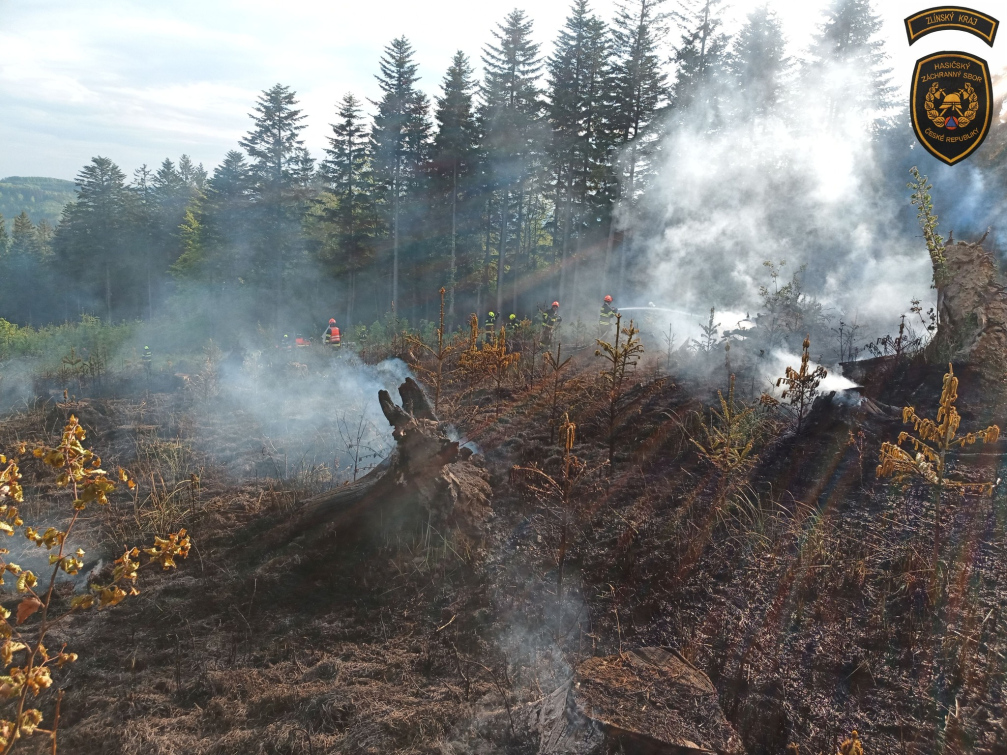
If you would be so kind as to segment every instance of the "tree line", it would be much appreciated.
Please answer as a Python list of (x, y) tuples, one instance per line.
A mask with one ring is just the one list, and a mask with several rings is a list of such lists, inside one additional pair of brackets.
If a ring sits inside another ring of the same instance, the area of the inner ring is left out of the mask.
[[(665, 136), (679, 127), (715, 129), (732, 120), (771, 117), (794, 80), (826, 61), (849, 60), (870, 73), (870, 85), (835, 93), (836, 99), (860, 98), (879, 114), (892, 96), (870, 0), (833, 0), (802, 64), (787, 58), (781, 21), (767, 5), (753, 11), (733, 38), (721, 31), (721, 0), (626, 0), (609, 22), (594, 14), (587, 0), (576, 0), (547, 55), (532, 40), (532, 22), (520, 9), (507, 14), (482, 52), (480, 79), (466, 54), (456, 52), (432, 102), (420, 88), (414, 51), (407, 37), (394, 38), (385, 49), (376, 75), (381, 97), (368, 105), (349, 92), (338, 103), (324, 155), (314, 158), (304, 145), (305, 118), (294, 91), (280, 83), (263, 92), (253, 106), (251, 129), (210, 173), (184, 156), (127, 175), (108, 157), (95, 157), (77, 175), (77, 194), (55, 228), (21, 214), (8, 227), (0, 218), (0, 269), (5, 280), (0, 316), (19, 323), (71, 318), (83, 310), (108, 318), (156, 318), (172, 297), (180, 297), (215, 320), (238, 319), (278, 330), (336, 315), (344, 326), (371, 320), (390, 309), (410, 320), (435, 318), (439, 287), (446, 287), (448, 313), (457, 323), (470, 311), (500, 310), (527, 313), (552, 300), (593, 299), (623, 286), (634, 261), (633, 233)], [(674, 32), (671, 56), (661, 52)]]

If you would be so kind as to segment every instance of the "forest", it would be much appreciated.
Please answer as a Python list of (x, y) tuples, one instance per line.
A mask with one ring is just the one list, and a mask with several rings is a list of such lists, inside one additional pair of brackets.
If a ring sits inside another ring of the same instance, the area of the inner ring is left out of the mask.
[[(855, 112), (877, 170), (867, 178), (867, 193), (905, 185), (904, 149), (912, 138), (894, 103), (892, 72), (877, 37), (880, 21), (866, 0), (835, 3), (798, 61), (788, 54), (780, 20), (768, 5), (751, 13), (731, 38), (721, 30), (722, 2), (697, 0), (672, 7), (661, 0), (632, 0), (610, 20), (594, 15), (587, 0), (577, 0), (548, 51), (532, 42), (532, 23), (520, 9), (505, 15), (484, 49), (477, 79), (474, 62), (457, 52), (431, 100), (420, 87), (414, 50), (406, 37), (391, 40), (376, 68), (381, 100), (367, 103), (349, 92), (335, 106), (328, 147), (322, 155), (309, 155), (301, 137), (306, 122), (294, 90), (281, 84), (268, 87), (251, 106), (251, 129), (211, 172), (183, 155), (125, 175), (112, 156), (97, 156), (77, 174), (77, 192), (55, 227), (31, 212), (0, 220), (0, 266), (7, 281), (0, 316), (19, 325), (76, 321), (83, 312), (110, 322), (153, 319), (169, 312), (200, 313), (203, 333), (259, 325), (271, 331), (312, 329), (334, 315), (349, 332), (390, 312), (414, 324), (436, 318), (438, 288), (446, 286), (449, 322), (462, 325), (470, 311), (498, 310), (528, 318), (557, 298), (568, 312), (595, 308), (603, 293), (635, 297), (646, 290), (653, 243), (670, 223), (663, 194), (674, 178), (679, 139), (760, 138), (766, 122), (785, 121), (803, 129), (809, 113), (775, 106), (817, 92), (834, 125)], [(804, 189), (796, 179), (773, 187), (774, 204), (800, 203)], [(986, 204), (994, 200), (997, 173), (991, 170), (983, 191)], [(692, 304), (700, 311), (727, 303), (709, 296)], [(893, 224), (911, 229), (912, 216), (902, 211)], [(717, 181), (745, 181), (718, 169)], [(775, 234), (799, 233), (778, 223)]]
[(477, 61), (458, 51), (438, 82), (424, 82), (409, 38), (393, 38), (373, 65), (380, 95), (373, 102), (350, 92), (333, 104), (327, 150), (311, 155), (305, 143), (307, 116), (292, 85), (268, 85), (249, 107), (249, 129), (214, 166), (177, 154), (126, 173), (113, 155), (95, 156), (68, 182), (11, 177), (0, 188), (0, 471), (0, 754), (357, 755), (1007, 755), (1007, 740), (1007, 318), (1004, 211), (1007, 192), (1007, 126), (999, 120), (968, 163), (943, 167), (918, 148), (909, 125), (879, 2), (829, 0), (807, 40), (786, 39), (787, 17), (767, 4), (740, 15), (723, 0), (623, 0), (609, 19), (576, 0), (548, 46), (521, 9), (502, 15)]

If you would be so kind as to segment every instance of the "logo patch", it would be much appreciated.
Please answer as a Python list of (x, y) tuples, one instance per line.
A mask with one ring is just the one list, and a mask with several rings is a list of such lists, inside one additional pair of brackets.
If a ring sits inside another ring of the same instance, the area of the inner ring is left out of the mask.
[(946, 164), (952, 165), (966, 158), (978, 148), (988, 134), (992, 115), (992, 100), (991, 79), (987, 63), (982, 59), (964, 52), (940, 52), (917, 60), (912, 80), (910, 109), (914, 130), (919, 141), (929, 153)]
[(910, 46), (922, 36), (941, 30), (956, 30), (968, 32), (984, 40), (988, 45), (993, 46), (999, 22), (991, 16), (967, 8), (955, 6), (940, 6), (926, 10), (904, 19)]

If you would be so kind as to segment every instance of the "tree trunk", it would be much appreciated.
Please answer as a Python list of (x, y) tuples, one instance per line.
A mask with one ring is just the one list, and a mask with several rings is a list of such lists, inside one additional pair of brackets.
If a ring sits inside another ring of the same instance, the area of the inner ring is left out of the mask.
[(496, 285), (496, 311), (499, 316), (502, 311), (505, 257), (507, 229), (507, 216), (509, 208), (509, 192), (504, 190), (501, 211), (501, 224), (500, 237), (498, 241), (498, 265)]
[(479, 527), (489, 514), (488, 500), (491, 493), (485, 473), (471, 461), (472, 453), (447, 436), (447, 427), (438, 421), (430, 404), (417, 383), (410, 377), (399, 388), (401, 407), (394, 404), (386, 390), (379, 391), (378, 398), (397, 445), (391, 456), (359, 480), (306, 501), (303, 510), (293, 525), (299, 531), (321, 525), (336, 526), (342, 529), (371, 525), (380, 527), (385, 538), (392, 523), (403, 533), (410, 527), (435, 524), (441, 533), (455, 527), (470, 537), (478, 537)]
[(448, 294), (448, 314), (453, 323), (455, 301), (455, 291), (457, 272), (457, 175), (458, 170), (457, 160), (455, 160), (453, 165), (452, 184), (452, 216), (450, 272)]

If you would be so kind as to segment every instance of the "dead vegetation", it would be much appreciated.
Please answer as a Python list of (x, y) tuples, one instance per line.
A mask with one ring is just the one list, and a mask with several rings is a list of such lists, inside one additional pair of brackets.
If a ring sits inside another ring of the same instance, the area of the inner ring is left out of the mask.
[[(1007, 645), (1001, 610), (1007, 564), (1004, 493), (989, 483), (1002, 475), (1000, 446), (980, 383), (954, 366), (940, 392), (916, 357), (886, 372), (883, 401), (867, 381), (863, 401), (823, 394), (806, 337), (801, 362), (783, 379), (799, 432), (791, 433), (788, 409), (744, 380), (747, 346), (710, 337), (710, 353), (676, 353), (674, 381), (668, 377), (668, 355), (645, 353), (633, 323), (590, 351), (558, 343), (540, 353), (532, 331), (502, 329), (484, 338), (476, 322), (469, 334), (400, 334), (398, 344), (427, 385), (405, 382), (398, 405), (385, 393), (379, 400), (397, 450), (376, 470), (385, 448), (352, 416), (338, 412), (300, 449), (270, 434), (220, 392), (213, 396), (151, 393), (115, 402), (72, 400), (29, 408), (0, 424), (0, 440), (44, 441), (74, 411), (139, 485), (83, 530), (93, 541), (119, 544), (163, 526), (185, 527), (197, 543), (177, 580), (161, 580), (119, 608), (115, 627), (82, 615), (68, 619), (80, 655), (60, 707), (61, 752), (92, 753), (548, 752), (545, 714), (586, 715), (589, 728), (576, 730), (584, 752), (603, 752), (592, 721), (607, 721), (609, 741), (635, 742), (653, 720), (702, 751), (702, 726), (675, 728), (694, 703), (671, 704), (661, 685), (675, 686), (640, 651), (671, 647), (680, 663), (706, 673), (702, 721), (725, 721), (705, 733), (723, 751), (733, 731), (750, 753), (1003, 752)], [(304, 377), (291, 377), (284, 362), (257, 366), (254, 391), (270, 390), (270, 379), (324, 380), (308, 354)], [(786, 294), (775, 312), (776, 339), (791, 333), (793, 308), (814, 306)], [(878, 448), (899, 486), (863, 475)], [(903, 439), (895, 406), (938, 406), (933, 422), (909, 408)], [(56, 493), (41, 476), (31, 476), (44, 513)], [(948, 506), (957, 483), (982, 495)], [(568, 708), (567, 686), (579, 674), (581, 701)], [(940, 570), (927, 546), (939, 521)], [(86, 564), (97, 580), (116, 567)], [(985, 431), (957, 436), (959, 421)], [(344, 449), (345, 467), (330, 459), (332, 448)], [(946, 501), (934, 506), (934, 482)]]

